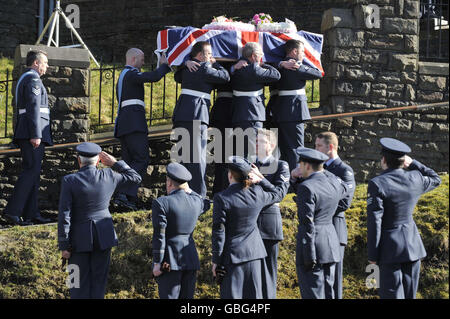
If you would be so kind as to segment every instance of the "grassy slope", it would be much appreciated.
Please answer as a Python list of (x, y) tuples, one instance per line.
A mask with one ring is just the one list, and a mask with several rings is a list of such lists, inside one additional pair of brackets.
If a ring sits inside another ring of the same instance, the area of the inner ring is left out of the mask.
[[(65, 273), (61, 271), (59, 255), (56, 242), (56, 225), (23, 228), (15, 227), (0, 232), (0, 298), (63, 298), (69, 295), (65, 286)], [(118, 247), (113, 249), (107, 298), (157, 298), (157, 286), (154, 280), (150, 279), (152, 226), (150, 211), (116, 214), (114, 218), (120, 243)], [(449, 298), (448, 276), (449, 176), (445, 175), (441, 186), (435, 190), (422, 196), (417, 205), (415, 218), (429, 256), (423, 261), (418, 298)], [(344, 298), (377, 298), (375, 289), (370, 290), (365, 287), (365, 279), (368, 274), (364, 271), (367, 264), (366, 241), (366, 185), (358, 185), (351, 208), (346, 212), (349, 230), (349, 242), (346, 252), (344, 272)], [(300, 298), (295, 269), (295, 237), (297, 230), (296, 206), (290, 193), (281, 204), (285, 240), (281, 243), (279, 261), (278, 298)], [(218, 287), (211, 283), (210, 263), (211, 249), (211, 210), (201, 217), (195, 232), (195, 238), (201, 262), (195, 298), (219, 298)]]

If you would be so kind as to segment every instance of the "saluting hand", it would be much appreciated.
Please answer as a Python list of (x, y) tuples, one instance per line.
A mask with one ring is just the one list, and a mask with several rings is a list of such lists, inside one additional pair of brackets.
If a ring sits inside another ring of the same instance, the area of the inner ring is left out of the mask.
[(294, 178), (300, 178), (302, 176), (301, 173), (300, 169), (301, 168), (297, 167), (291, 171), (291, 177)]
[(410, 165), (412, 163), (413, 159), (407, 155), (405, 155), (404, 168), (405, 169), (407, 169)]
[(117, 161), (113, 156), (103, 151), (99, 154), (99, 158), (102, 164), (108, 167), (112, 167)]

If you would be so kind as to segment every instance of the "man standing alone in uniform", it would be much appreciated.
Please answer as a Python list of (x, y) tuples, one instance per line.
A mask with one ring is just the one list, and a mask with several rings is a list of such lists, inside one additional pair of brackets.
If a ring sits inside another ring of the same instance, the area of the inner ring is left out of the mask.
[[(128, 186), (141, 183), (141, 177), (123, 161), (118, 161), (113, 157), (105, 152), (101, 152), (101, 148), (97, 144), (86, 142), (76, 146), (80, 171), (65, 176), (62, 181), (59, 205), (58, 226), (58, 242), (59, 248), (62, 252), (62, 258), (68, 259), (69, 264), (78, 266), (79, 272), (79, 287), (70, 288), (70, 295), (72, 299), (100, 299), (104, 298), (110, 262), (111, 248), (119, 243), (115, 232), (111, 215), (108, 209), (111, 197), (118, 186)], [(96, 169), (100, 160), (104, 165), (113, 168)]]
[(345, 212), (351, 205), (356, 185), (353, 169), (339, 158), (337, 150), (338, 150), (338, 139), (335, 133), (331, 132), (323, 132), (316, 137), (315, 144), (315, 149), (323, 153), (328, 156), (328, 160), (323, 165), (324, 169), (332, 173), (341, 179), (348, 186), (348, 192), (345, 198), (340, 201), (338, 208), (333, 218), (333, 225), (334, 225), (340, 242), (341, 260), (336, 265), (336, 269), (334, 289), (334, 295), (336, 299), (342, 299), (343, 291), (342, 287), (343, 279), (343, 262), (345, 247), (347, 244), (347, 227), (345, 217)]
[(279, 138), (280, 142), (281, 158), (287, 161), (291, 171), (296, 168), (297, 163), (296, 148), (304, 146), (304, 121), (311, 119), (307, 103), (307, 99), (305, 90), (306, 80), (322, 79), (322, 73), (318, 70), (307, 66), (302, 63), (304, 56), (304, 44), (298, 40), (288, 40), (285, 45), (286, 56), (285, 60), (279, 63), (281, 78), (277, 84), (278, 94), (275, 102), (272, 106), (272, 111), (273, 122), (277, 123)]
[(45, 74), (48, 67), (48, 59), (46, 53), (39, 51), (31, 51), (27, 53), (26, 61), (27, 69), (17, 82), (15, 95), (17, 112), (17, 121), (14, 133), (13, 142), (18, 145), (21, 151), (23, 170), (16, 183), (11, 197), (5, 209), (4, 214), (5, 219), (13, 224), (28, 225), (35, 223), (46, 223), (51, 220), (41, 217), (38, 206), (38, 194), (39, 190), (40, 174), (45, 145), (49, 146), (53, 145), (50, 123), (50, 113), (48, 102), (47, 92), (40, 78)]
[(196, 274), (200, 267), (198, 255), (193, 237), (193, 233), (199, 216), (209, 209), (210, 205), (208, 200), (204, 200), (201, 196), (190, 189), (188, 183), (192, 177), (190, 173), (182, 164), (172, 163), (167, 166), (167, 173), (166, 184), (167, 196), (160, 197), (152, 202), (152, 219), (154, 232), (152, 241), (153, 253), (153, 273), (158, 284), (159, 298), (164, 299), (192, 299), (195, 291)]
[[(167, 73), (171, 70), (168, 65), (165, 56), (162, 56), (162, 65), (154, 71), (150, 72), (140, 72), (140, 68), (144, 65), (144, 54), (140, 49), (132, 48), (126, 52), (126, 64), (125, 68), (121, 73), (117, 85), (118, 113), (115, 126), (114, 136), (120, 139), (121, 147), (122, 159), (142, 176), (145, 174), (149, 161), (148, 131), (148, 127), (146, 119), (144, 97), (144, 84), (150, 82), (157, 82)], [(138, 185), (133, 185), (124, 189), (119, 189), (115, 197), (115, 202), (130, 209), (136, 210)]]
[(402, 142), (392, 138), (382, 138), (380, 141), (382, 148), (381, 166), (383, 171), (380, 175), (370, 180), (368, 186), (367, 212), (368, 246), (368, 257), (370, 263), (380, 265), (380, 282), (379, 294), (381, 298), (390, 299), (415, 299), (417, 290), (420, 272), (420, 260), (427, 255), (416, 225), (413, 219), (413, 213), (415, 205), (422, 194), (430, 191), (440, 185), (441, 179), (433, 170), (406, 155), (411, 152), (411, 148)]
[[(333, 289), (336, 263), (341, 259), (338, 237), (332, 220), (340, 201), (346, 196), (347, 186), (335, 175), (323, 169), (323, 162), (329, 159), (325, 154), (309, 148), (299, 147), (297, 150), (300, 166), (292, 172), (291, 181), (297, 192), (298, 221), (299, 220), (297, 239), (296, 260), (297, 272), (301, 295), (303, 299), (334, 299), (334, 293)], [(300, 176), (304, 179), (300, 184), (296, 184)]]

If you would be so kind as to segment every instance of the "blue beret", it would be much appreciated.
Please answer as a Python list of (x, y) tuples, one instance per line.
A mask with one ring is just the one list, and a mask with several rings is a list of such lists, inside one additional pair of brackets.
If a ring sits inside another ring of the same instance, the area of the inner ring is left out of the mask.
[(238, 156), (232, 156), (228, 157), (228, 163), (227, 163), (229, 168), (242, 173), (244, 176), (248, 176), (248, 175), (251, 170), (251, 163), (246, 159), (242, 157)]
[(86, 157), (93, 157), (98, 155), (102, 150), (100, 146), (94, 143), (88, 142), (84, 142), (76, 146), (76, 151), (77, 151), (79, 155)]
[(302, 161), (310, 163), (322, 163), (328, 160), (330, 158), (329, 157), (321, 152), (314, 149), (303, 147), (298, 147), (295, 151), (298, 156), (300, 162), (301, 161)]
[(167, 176), (173, 180), (179, 183), (183, 183), (188, 182), (192, 179), (192, 175), (191, 174), (187, 169), (187, 168), (182, 165), (178, 163), (173, 162), (173, 163), (168, 164), (166, 169), (167, 171)]
[(391, 138), (380, 138), (380, 143), (382, 147), (382, 152), (391, 153), (389, 154), (395, 155), (400, 157), (406, 154), (411, 152), (411, 148), (409, 146), (402, 142), (398, 140)]

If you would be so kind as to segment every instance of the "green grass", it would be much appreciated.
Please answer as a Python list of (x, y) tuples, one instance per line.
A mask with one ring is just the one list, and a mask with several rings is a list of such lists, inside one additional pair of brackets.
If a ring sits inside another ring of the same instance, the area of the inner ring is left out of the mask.
[[(60, 269), (60, 255), (57, 249), (57, 229), (55, 225), (46, 225), (25, 228), (15, 227), (0, 232), (0, 298), (68, 298), (68, 292), (65, 286), (66, 273)], [(158, 298), (156, 282), (150, 278), (152, 256), (151, 247), (152, 226), (151, 219), (151, 211), (114, 214), (115, 227), (119, 238), (119, 246), (112, 249), (112, 259), (106, 298)], [(417, 205), (414, 217), (422, 237), (428, 256), (422, 263), (418, 298), (449, 299), (448, 231), (449, 227), (449, 175), (444, 175), (442, 186), (422, 196)], [(349, 235), (344, 262), (344, 299), (378, 298), (376, 290), (366, 288), (365, 284), (367, 260), (366, 237), (366, 208), (367, 184), (361, 184), (356, 187), (355, 197), (351, 207), (347, 212)], [(297, 210), (292, 198), (294, 194), (289, 194), (280, 205), (283, 218), (284, 239), (280, 245), (278, 279), (278, 299), (300, 298), (295, 265), (295, 253), (297, 226)], [(194, 235), (200, 259), (201, 267), (198, 277), (195, 298), (219, 298), (219, 289), (211, 280), (211, 240), (212, 210), (200, 217)]]
[[(116, 84), (123, 66), (119, 64), (106, 64), (102, 65), (103, 70), (100, 83), (100, 72), (95, 64), (91, 61), (90, 84), (90, 101), (91, 109), (90, 116), (92, 132), (104, 132), (113, 130), (113, 124), (117, 113)], [(174, 72), (170, 72), (162, 79), (158, 82), (145, 84), (145, 101), (147, 118), (152, 118), (152, 126), (170, 124), (173, 111), (177, 99), (180, 94), (181, 88), (179, 84), (176, 90), (177, 83), (174, 80)], [(4, 115), (6, 104), (6, 92), (3, 92), (1, 82), (0, 85), (0, 144), (6, 144), (12, 141), (10, 138), (1, 138), (4, 136), (11, 136), (13, 132), (12, 119), (13, 115), (12, 100), (12, 83), (9, 83), (8, 96), (8, 127), (5, 135), (5, 126)], [(312, 81), (308, 81), (306, 85), (306, 90), (308, 101), (320, 101), (319, 80), (314, 80), (314, 94), (312, 97)], [(1, 57), (0, 60), (0, 81), (6, 80), (6, 70), (12, 72), (14, 64), (13, 60)], [(319, 108), (319, 102), (309, 102), (309, 108)], [(267, 87), (265, 93), (266, 101), (269, 101), (269, 91)], [(142, 71), (150, 71), (149, 67), (144, 67)], [(166, 93), (165, 97), (163, 96), (164, 88)], [(118, 69), (112, 70), (114, 66)]]

